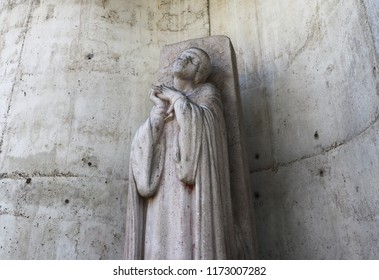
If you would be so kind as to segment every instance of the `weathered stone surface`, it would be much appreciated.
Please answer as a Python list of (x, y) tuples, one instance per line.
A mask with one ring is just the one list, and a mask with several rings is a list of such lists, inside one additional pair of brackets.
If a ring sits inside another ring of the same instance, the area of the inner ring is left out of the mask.
[(251, 258), (255, 257), (254, 234), (247, 164), (245, 157), (244, 140), (241, 135), (242, 125), (237, 75), (233, 49), (228, 38), (223, 36), (216, 36), (182, 42), (165, 47), (161, 53), (160, 66), (156, 85), (150, 92), (150, 98), (155, 105), (146, 121), (138, 130), (132, 144), (130, 184), (128, 195), (128, 203), (126, 230), (126, 257), (133, 259), (222, 259)]
[(213, 37), (202, 38), (194, 40), (190, 40), (168, 46), (162, 50), (161, 54), (160, 69), (157, 76), (157, 83), (163, 83), (168, 84), (172, 83), (170, 75), (167, 75), (168, 62), (174, 60), (175, 50), (183, 50), (190, 47), (199, 47), (203, 49), (210, 55), (212, 63), (212, 74), (209, 79), (220, 91), (223, 104), (227, 136), (229, 154), (230, 176), (234, 213), (234, 218), (243, 237), (244, 237), (246, 249), (252, 259), (256, 256), (254, 225), (254, 214), (250, 211), (245, 211), (242, 209), (251, 209), (250, 202), (251, 195), (250, 194), (249, 183), (245, 145), (244, 125), (242, 119), (241, 105), (235, 57), (234, 49), (228, 37), (222, 36), (211, 36)]

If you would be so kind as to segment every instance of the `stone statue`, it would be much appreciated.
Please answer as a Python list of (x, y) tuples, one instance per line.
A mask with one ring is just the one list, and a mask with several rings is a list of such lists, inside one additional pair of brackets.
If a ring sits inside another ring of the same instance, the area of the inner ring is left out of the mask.
[(138, 129), (132, 144), (130, 162), (130, 177), (128, 191), (125, 254), (125, 259), (238, 259), (238, 239), (233, 219), (227, 138), (221, 97), (216, 87), (206, 81), (212, 70), (210, 58), (204, 50), (196, 47), (191, 47), (180, 52), (171, 66), (173, 81), (171, 86), (163, 84), (153, 86), (150, 92), (150, 98), (154, 105), (146, 122)]

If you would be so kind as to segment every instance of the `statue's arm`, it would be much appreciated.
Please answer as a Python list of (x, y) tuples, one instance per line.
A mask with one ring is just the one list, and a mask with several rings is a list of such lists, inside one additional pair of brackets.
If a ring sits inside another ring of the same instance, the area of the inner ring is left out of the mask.
[(155, 104), (151, 111), (149, 118), (145, 122), (138, 130), (133, 140), (130, 160), (132, 177), (135, 181), (138, 192), (141, 196), (146, 198), (154, 195), (158, 189), (163, 168), (165, 143), (161, 136), (164, 128), (164, 117), (167, 109), (163, 104)]
[(175, 113), (175, 116), (180, 128), (177, 141), (177, 167), (179, 179), (185, 183), (193, 185), (195, 181), (199, 157), (202, 149), (206, 148), (203, 145), (205, 137), (209, 134), (206, 130), (207, 125), (204, 122), (217, 121), (214, 114), (216, 110), (219, 110), (216, 98), (216, 91), (214, 87), (210, 85), (204, 85), (200, 92), (198, 94), (198, 98), (192, 99), (185, 97), (178, 97), (173, 104)]
[(177, 137), (175, 145), (176, 149), (175, 158), (177, 165), (178, 176), (181, 181), (192, 186), (195, 183), (196, 173), (202, 142), (203, 134), (208, 132), (204, 130), (204, 120), (217, 122), (215, 115), (221, 110), (221, 104), (218, 93), (213, 85), (209, 84), (203, 84), (196, 94), (196, 97), (189, 98), (183, 93), (173, 88), (165, 86), (156, 87), (157, 93), (157, 97), (168, 102), (170, 105), (167, 111), (168, 116), (175, 115), (176, 120), (180, 128)]

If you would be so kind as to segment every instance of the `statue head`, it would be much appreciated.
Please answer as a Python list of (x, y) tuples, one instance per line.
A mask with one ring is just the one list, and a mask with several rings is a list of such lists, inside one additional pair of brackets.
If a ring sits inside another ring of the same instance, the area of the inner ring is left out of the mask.
[(173, 65), (173, 70), (174, 76), (180, 79), (189, 79), (193, 80), (197, 84), (204, 83), (209, 76), (211, 72), (211, 63), (210, 58), (207, 53), (203, 50), (199, 48), (192, 47), (181, 52), (175, 61)]

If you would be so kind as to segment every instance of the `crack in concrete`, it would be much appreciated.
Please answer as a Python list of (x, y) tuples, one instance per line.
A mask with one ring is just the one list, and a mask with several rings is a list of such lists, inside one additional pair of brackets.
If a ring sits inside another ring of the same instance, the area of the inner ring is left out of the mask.
[(12, 104), (16, 82), (20, 75), (19, 68), (20, 70), (22, 56), (24, 49), (25, 42), (27, 33), (28, 32), (35, 4), (35, 3), (39, 4), (39, 1), (31, 1), (28, 16), (25, 27), (25, 29), (20, 33), (24, 35), (23, 36), (20, 52), (20, 54), (17, 63), (16, 72), (9, 97), (7, 109), (4, 119), (4, 127), (0, 137), (0, 155), (3, 151), (3, 147), (5, 135), (8, 129), (8, 124), (9, 126), (8, 120)]
[(379, 111), (377, 110), (374, 118), (367, 127), (366, 127), (362, 130), (356, 134), (348, 138), (341, 142), (337, 141), (330, 145), (323, 148), (322, 148), (321, 152), (317, 153), (310, 154), (290, 161), (281, 163), (279, 162), (274, 162), (271, 166), (254, 169), (250, 171), (250, 174), (258, 173), (259, 172), (268, 171), (270, 170), (276, 173), (280, 167), (285, 167), (300, 161), (312, 158), (317, 156), (324, 155), (340, 147), (349, 143), (363, 135), (370, 129), (374, 127), (377, 122), (378, 124), (379, 116)]

